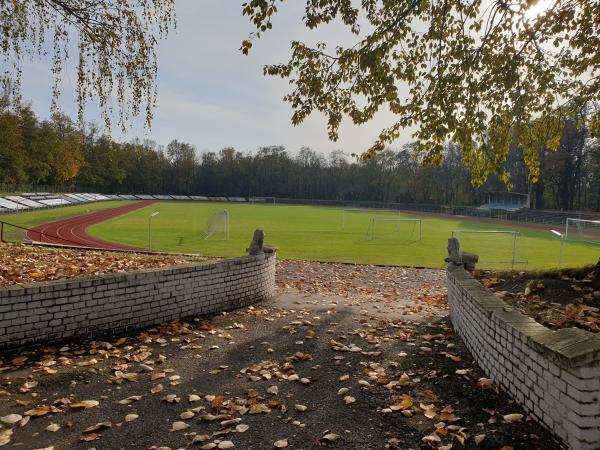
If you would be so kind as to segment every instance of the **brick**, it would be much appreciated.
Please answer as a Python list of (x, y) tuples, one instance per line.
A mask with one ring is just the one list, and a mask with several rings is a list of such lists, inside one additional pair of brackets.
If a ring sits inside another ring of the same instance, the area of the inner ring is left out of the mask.
[(570, 329), (554, 332), (513, 311), (504, 311), (504, 304), (462, 269), (457, 268), (447, 271), (450, 315), (454, 328), (483, 370), (510, 393), (527, 411), (564, 441), (566, 445), (576, 450), (600, 449), (600, 338), (582, 330)]
[[(0, 298), (10, 298), (10, 304), (0, 306), (0, 348), (17, 347), (25, 342), (42, 342), (76, 336), (92, 336), (151, 325), (196, 313), (222, 311), (271, 297), (274, 291), (275, 258), (261, 256), (230, 260), (198, 266), (192, 264), (174, 269), (158, 269), (123, 275), (105, 275), (67, 282), (51, 282), (26, 289), (0, 289)], [(249, 264), (265, 270), (249, 270)]]

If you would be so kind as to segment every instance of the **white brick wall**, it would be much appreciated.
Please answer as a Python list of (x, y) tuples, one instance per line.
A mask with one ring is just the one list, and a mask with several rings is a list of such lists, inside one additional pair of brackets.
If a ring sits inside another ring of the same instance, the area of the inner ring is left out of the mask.
[(454, 327), (482, 369), (509, 393), (533, 417), (552, 431), (574, 450), (585, 450), (600, 449), (600, 337), (590, 332), (573, 328), (553, 331), (512, 309), (476, 280), (461, 266), (449, 265), (447, 272), (450, 315)]
[(19, 348), (29, 344), (50, 342), (75, 337), (94, 337), (132, 330), (193, 315), (213, 313), (238, 308), (272, 297), (275, 289), (275, 276), (276, 254), (272, 253), (253, 256), (248, 256), (199, 265), (192, 264), (165, 269), (147, 270), (125, 274), (108, 274), (95, 277), (8, 287), (0, 290), (0, 349)]

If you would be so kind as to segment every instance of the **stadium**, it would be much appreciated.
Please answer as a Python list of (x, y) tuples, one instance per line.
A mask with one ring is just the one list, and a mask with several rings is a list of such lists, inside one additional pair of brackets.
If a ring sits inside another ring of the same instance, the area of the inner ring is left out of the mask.
[(1, 47), (0, 112), (0, 448), (46, 450), (413, 450), (600, 450), (600, 1), (464, 1), (243, 0), (239, 2), (159, 0), (0, 0)]
[(559, 266), (574, 267), (595, 263), (600, 239), (599, 215), (529, 210), (526, 195), (491, 193), (487, 202), (476, 208), (453, 208), (414, 204), (350, 203), (291, 199), (192, 196), (174, 195), (129, 195), (22, 193), (1, 198), (4, 240), (22, 239), (50, 244), (178, 253), (196, 253), (209, 256), (236, 256), (248, 239), (247, 230), (263, 227), (270, 243), (280, 248), (281, 258), (350, 263), (440, 268), (445, 254), (445, 242), (451, 236), (459, 237), (464, 250), (479, 254), (481, 268), (532, 270)]

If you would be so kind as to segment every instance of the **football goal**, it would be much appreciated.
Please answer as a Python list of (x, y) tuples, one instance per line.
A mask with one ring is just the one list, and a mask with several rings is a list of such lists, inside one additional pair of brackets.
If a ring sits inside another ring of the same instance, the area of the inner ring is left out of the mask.
[(346, 230), (346, 228), (351, 228), (359, 224), (363, 228), (365, 223), (375, 216), (383, 218), (395, 218), (399, 217), (400, 211), (388, 209), (382, 209), (362, 208), (356, 207), (358, 208), (345, 208), (341, 210), (341, 226), (342, 230)]
[(509, 267), (511, 271), (517, 268), (525, 268), (528, 262), (525, 245), (520, 233), (516, 231), (504, 230), (453, 230), (452, 237), (458, 238), (461, 250), (478, 255), (479, 259), (477, 264), (477, 268), (486, 269), (499, 269)]
[(222, 236), (225, 240), (229, 240), (229, 215), (227, 209), (223, 209), (213, 213), (209, 218), (206, 225), (205, 232), (205, 240), (215, 236)]
[(393, 237), (408, 241), (420, 241), (422, 237), (422, 223), (421, 219), (380, 218), (372, 217), (369, 222), (369, 226), (367, 232), (367, 240), (374, 240), (380, 238)]
[(341, 211), (341, 226), (342, 230), (346, 230), (350, 218), (349, 215), (354, 214), (361, 214), (368, 213), (368, 210), (363, 209), (359, 208), (346, 208)]
[(564, 240), (569, 242), (596, 245), (600, 246), (600, 220), (591, 220), (571, 218), (567, 218), (565, 228)]

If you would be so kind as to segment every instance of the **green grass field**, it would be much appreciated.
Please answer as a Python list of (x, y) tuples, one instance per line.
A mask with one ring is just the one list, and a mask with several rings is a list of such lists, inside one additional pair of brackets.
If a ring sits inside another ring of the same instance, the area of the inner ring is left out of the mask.
[[(93, 236), (114, 242), (144, 248), (148, 247), (148, 215), (157, 210), (160, 214), (152, 219), (152, 249), (162, 251), (200, 253), (213, 256), (237, 256), (244, 253), (251, 240), (254, 229), (261, 228), (266, 232), (266, 243), (279, 248), (279, 257), (284, 258), (371, 264), (417, 266), (438, 268), (443, 266), (447, 241), (453, 230), (515, 230), (521, 233), (515, 243), (512, 235), (498, 234), (460, 234), (460, 238), (464, 249), (481, 255), (482, 267), (510, 268), (513, 244), (515, 244), (516, 269), (545, 269), (558, 267), (560, 240), (546, 230), (524, 228), (511, 224), (503, 226), (456, 219), (448, 219), (436, 217), (376, 212), (343, 212), (343, 208), (331, 208), (306, 206), (165, 202), (161, 202), (91, 227), (88, 231)], [(600, 255), (600, 246), (564, 243), (563, 267), (572, 267), (595, 263)], [(216, 211), (225, 208), (229, 211), (230, 239), (226, 241), (222, 235), (216, 235), (208, 240), (204, 240), (204, 231), (208, 218)], [(385, 218), (420, 218), (422, 222), (422, 240), (417, 240), (415, 222), (376, 222), (375, 240), (367, 239), (370, 217)]]

